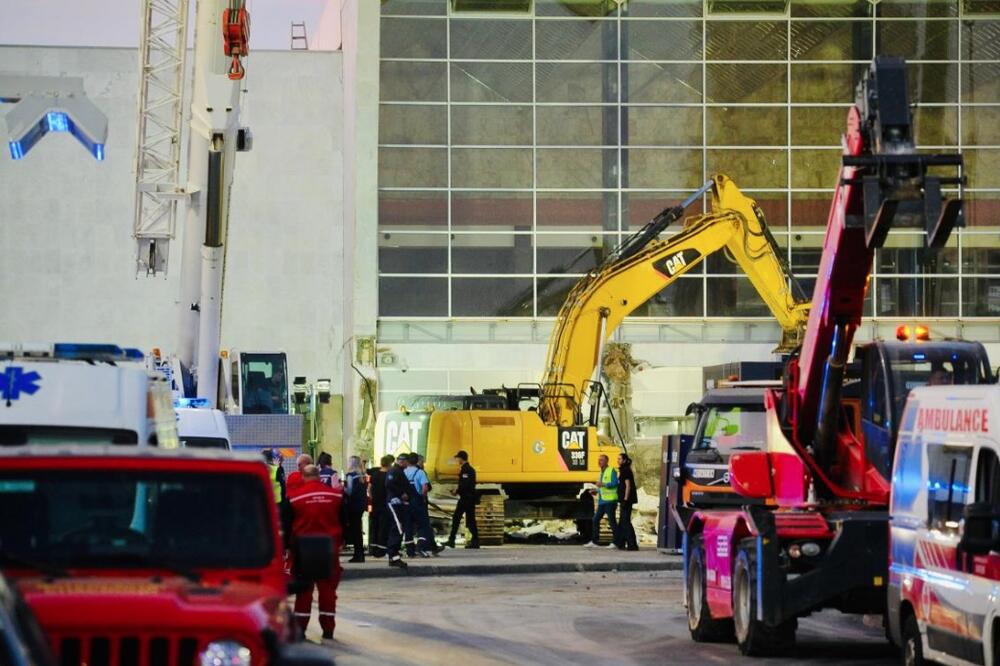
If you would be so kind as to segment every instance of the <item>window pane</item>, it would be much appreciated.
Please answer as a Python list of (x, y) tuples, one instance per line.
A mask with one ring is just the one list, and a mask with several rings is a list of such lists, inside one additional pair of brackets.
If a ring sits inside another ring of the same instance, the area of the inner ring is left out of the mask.
[(618, 108), (613, 106), (601, 107), (584, 107), (578, 106), (568, 107), (537, 107), (537, 145), (618, 145)]
[(866, 0), (827, 0), (820, 2), (813, 0), (791, 0), (791, 16), (796, 17), (837, 18), (866, 17), (870, 15), (869, 9), (872, 5)]
[(708, 107), (707, 112), (707, 137), (709, 145), (785, 145), (787, 141), (787, 120), (786, 109), (774, 107), (753, 108), (749, 107)]
[(702, 124), (702, 109), (698, 107), (627, 107), (623, 112), (627, 114), (628, 124), (628, 143), (632, 145), (669, 146), (676, 145), (699, 146), (703, 143)]
[(599, 265), (619, 243), (618, 235), (584, 234), (539, 234), (537, 241), (538, 245), (537, 256), (537, 270), (539, 274), (556, 274), (563, 273), (582, 274)]
[[(737, 263), (732, 260), (728, 252), (721, 250), (713, 253), (708, 256), (705, 261), (706, 271), (709, 275), (736, 275), (743, 276), (743, 270)], [(773, 233), (778, 249), (778, 257), (782, 260), (786, 260), (788, 255), (787, 246), (788, 242), (788, 238), (787, 234), (781, 233)]]
[(381, 62), (380, 67), (380, 101), (447, 101), (447, 92), (446, 65), (442, 63), (424, 62)]
[[(1000, 193), (973, 192), (966, 194), (964, 208), (966, 223), (969, 227), (974, 227), (985, 230), (990, 227), (997, 228), (1000, 224)], [(968, 161), (965, 166), (968, 168)]]
[(545, 317), (552, 317), (557, 315), (569, 292), (575, 285), (580, 278), (578, 275), (558, 278), (537, 278), (537, 304), (538, 316)]
[(395, 15), (445, 15), (447, 8), (447, 3), (442, 0), (382, 0), (381, 13), (384, 15), (394, 14)]
[(995, 317), (1000, 316), (1000, 278), (975, 277), (963, 279), (963, 302), (962, 306), (963, 316), (972, 316)]
[(413, 191), (393, 192), (389, 191), (379, 191), (379, 228), (386, 230), (398, 228), (418, 230), (422, 228), (437, 229), (446, 229), (448, 217), (446, 192), (436, 191), (427, 192)]
[(447, 144), (447, 108), (441, 105), (414, 105), (384, 104), (380, 106), (379, 129), (379, 142), (383, 144)]
[(962, 112), (963, 143), (967, 145), (1000, 145), (1000, 108), (994, 107), (963, 107)]
[(709, 149), (707, 153), (708, 173), (720, 172), (729, 175), (742, 189), (787, 187), (787, 168), (788, 150), (727, 150)]
[(637, 103), (696, 103), (702, 101), (702, 67), (701, 63), (680, 64), (658, 63), (630, 63), (621, 65), (627, 79), (627, 86), (623, 83), (623, 91), (627, 89), (627, 101)]
[(532, 102), (532, 67), (531, 63), (453, 62), (451, 66), (451, 100), (459, 102)]
[(447, 24), (444, 19), (430, 18), (381, 18), (380, 56), (384, 58), (415, 58), (438, 59), (446, 57)]
[(1000, 246), (997, 245), (995, 237), (991, 235), (985, 236), (969, 234), (963, 234), (962, 241), (962, 271), (968, 274), (1000, 274)]
[(907, 63), (908, 92), (912, 102), (923, 103), (931, 102), (938, 103), (956, 102), (958, 93), (958, 72), (956, 64), (925, 63)]
[(744, 277), (715, 277), (707, 279), (707, 315), (718, 317), (761, 316), (770, 316), (770, 311), (748, 279)]
[(937, 250), (927, 249), (923, 234), (892, 233), (887, 239), (885, 246), (876, 253), (876, 268), (879, 274), (949, 274), (958, 272), (958, 260), (957, 235), (953, 235), (945, 247)]
[[(630, 233), (640, 228), (666, 209), (678, 205), (687, 198), (686, 194), (674, 192), (623, 192), (622, 212), (625, 222), (628, 226), (624, 230)], [(702, 210), (700, 204), (694, 204), (685, 211), (687, 215), (699, 214)], [(666, 232), (679, 230), (679, 223), (675, 223)]]
[(915, 142), (917, 146), (957, 146), (958, 126), (957, 128), (958, 114), (957, 107), (928, 107), (924, 106), (914, 109)]
[(630, 0), (628, 4), (628, 14), (633, 17), (684, 17), (689, 16), (696, 17), (702, 15), (702, 0)]
[(613, 149), (537, 149), (538, 186), (542, 188), (588, 188), (617, 187), (617, 169), (618, 151)]
[(958, 23), (954, 21), (902, 21), (884, 20), (877, 23), (877, 49), (879, 53), (890, 53), (911, 60), (955, 60), (958, 55)]
[(381, 232), (379, 236), (378, 268), (380, 273), (447, 273), (447, 250), (448, 237), (444, 234), (412, 234)]
[(545, 102), (600, 103), (604, 101), (612, 102), (617, 100), (603, 100), (603, 70), (610, 65), (598, 63), (558, 63), (540, 62), (535, 65), (537, 80), (537, 102)]
[[(804, 234), (792, 233), (791, 238), (792, 251), (791, 268), (793, 275), (800, 276), (813, 275), (818, 272), (822, 251), (824, 234)], [(811, 294), (811, 288), (808, 293)]]
[(872, 25), (870, 21), (792, 21), (791, 26), (791, 60), (870, 60), (872, 56)]
[[(754, 198), (764, 214), (765, 218), (765, 222), (772, 232), (777, 233), (787, 230), (788, 220), (788, 210), (787, 195), (783, 193), (761, 193), (745, 192), (743, 193)], [(785, 243), (784, 239), (780, 242)]]
[(962, 65), (962, 102), (1000, 102), (1000, 62), (989, 62), (987, 63), (976, 63)]
[(833, 189), (826, 193), (821, 192), (797, 193), (792, 194), (791, 224), (794, 229), (805, 231), (822, 231), (826, 229), (830, 207), (833, 197)]
[(846, 126), (846, 120), (848, 113), (848, 107), (795, 107), (791, 109), (792, 115), (792, 144), (802, 146), (814, 145), (835, 146), (839, 143), (843, 130)]
[(702, 150), (629, 149), (627, 153), (628, 165), (628, 186), (640, 188), (674, 188), (695, 190), (703, 183)]
[(787, 102), (787, 77), (786, 64), (708, 64), (706, 74), (706, 101), (718, 103), (730, 102), (743, 103)]
[(536, 58), (542, 60), (614, 60), (617, 56), (617, 22), (612, 20), (544, 20), (535, 22), (536, 40), (535, 50)]
[(532, 227), (532, 196), (530, 192), (453, 192), (452, 197), (452, 228), (457, 229), (509, 229), (513, 231), (530, 231)]
[(838, 149), (808, 149), (808, 150), (792, 150), (792, 186), (798, 188), (819, 188), (836, 186), (842, 158), (842, 151)]
[(533, 255), (532, 236), (528, 234), (464, 234), (458, 233), (452, 235), (452, 272), (458, 274), (467, 273), (496, 274), (517, 273), (530, 275), (533, 271)]
[(792, 102), (805, 103), (838, 103), (853, 104), (855, 87), (864, 71), (864, 65), (846, 64), (793, 64), (791, 68), (792, 82)]
[(709, 21), (706, 25), (706, 35), (707, 43), (705, 56), (707, 60), (785, 60), (787, 56), (787, 30), (785, 22), (755, 21), (751, 22), (733, 21)]
[(379, 277), (379, 316), (448, 316), (447, 278)]
[(379, 148), (379, 187), (447, 187), (447, 148)]
[(537, 16), (576, 17), (590, 17), (597, 18), (617, 15), (617, 4), (605, 0), (535, 0), (535, 12)]
[(452, 130), (451, 138), (453, 145), (532, 145), (532, 111), (530, 106), (452, 106), (451, 111)]
[(956, 16), (958, 13), (957, 0), (882, 0), (877, 4), (879, 17), (911, 17), (915, 18)]
[(877, 316), (958, 316), (958, 278), (889, 278), (879, 277), (874, 279), (874, 286), (877, 297)]
[(494, 19), (466, 19), (452, 18), (450, 26), (450, 35), (451, 57), (455, 59), (508, 60), (531, 59), (531, 21), (527, 19), (500, 20)]
[(531, 278), (452, 278), (452, 316), (517, 316), (521, 309), (520, 304), (534, 292)]
[(972, 149), (964, 151), (965, 172), (969, 179), (969, 186), (973, 188), (995, 188), (1000, 187), (1000, 149)]
[(477, 148), (452, 148), (452, 186), (462, 188), (529, 188), (532, 184), (531, 149)]
[[(704, 278), (696, 276), (690, 277), (681, 277), (663, 289), (634, 311), (632, 316), (641, 317), (704, 317)], [(694, 271), (701, 270), (696, 267)]]
[(975, 20), (962, 22), (962, 58), (966, 60), (998, 60), (997, 47), (998, 32), (1000, 34), (1000, 21), (992, 20)]
[(584, 230), (593, 232), (616, 231), (618, 226), (618, 196), (616, 192), (538, 192), (537, 197), (537, 225), (539, 230), (562, 231)]
[(626, 60), (697, 60), (701, 58), (702, 36), (701, 21), (653, 21), (631, 20), (621, 24), (627, 50), (621, 57)]

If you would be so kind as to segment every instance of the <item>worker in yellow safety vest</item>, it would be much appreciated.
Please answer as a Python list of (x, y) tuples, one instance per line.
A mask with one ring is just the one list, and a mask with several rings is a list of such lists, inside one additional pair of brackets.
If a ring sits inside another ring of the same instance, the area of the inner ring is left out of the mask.
[[(616, 509), (618, 501), (618, 476), (616, 471), (609, 466), (609, 458), (605, 455), (600, 455), (598, 461), (600, 470), (597, 483), (597, 490), (592, 492), (597, 496), (597, 505), (592, 524), (592, 538), (584, 547), (598, 547), (600, 523), (602, 517), (606, 516), (613, 535), (617, 535)], [(614, 541), (607, 546), (610, 548), (615, 548)]]
[(274, 451), (271, 449), (263, 449), (263, 456), (268, 467), (272, 485), (275, 502), (280, 505), (285, 501), (285, 474), (280, 462), (275, 459)]

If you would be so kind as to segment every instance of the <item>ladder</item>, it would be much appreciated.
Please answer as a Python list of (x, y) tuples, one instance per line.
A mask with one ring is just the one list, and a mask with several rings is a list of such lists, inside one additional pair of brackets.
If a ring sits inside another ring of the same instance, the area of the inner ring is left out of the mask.
[(291, 50), (308, 50), (308, 43), (306, 31), (306, 26), (304, 22), (295, 22), (291, 22), (290, 43)]

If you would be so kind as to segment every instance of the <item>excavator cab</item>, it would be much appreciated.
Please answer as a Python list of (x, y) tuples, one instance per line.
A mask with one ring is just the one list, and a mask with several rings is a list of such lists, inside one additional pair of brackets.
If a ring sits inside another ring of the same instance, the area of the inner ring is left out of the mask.
[(233, 414), (289, 414), (291, 405), (286, 354), (282, 352), (251, 352), (223, 351), (220, 355), (221, 370), (220, 375), (220, 395), (219, 404), (224, 405), (227, 412)]

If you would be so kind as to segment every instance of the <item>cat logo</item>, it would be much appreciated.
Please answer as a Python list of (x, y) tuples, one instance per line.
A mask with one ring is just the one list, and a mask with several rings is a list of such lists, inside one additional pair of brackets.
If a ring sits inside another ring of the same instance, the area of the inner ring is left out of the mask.
[(571, 430), (567, 429), (560, 432), (561, 440), (561, 448), (564, 450), (586, 450), (586, 444), (587, 430)]
[(696, 250), (686, 249), (678, 252), (668, 257), (659, 260), (654, 263), (654, 268), (661, 273), (670, 278), (675, 277), (689, 269), (701, 256)]

